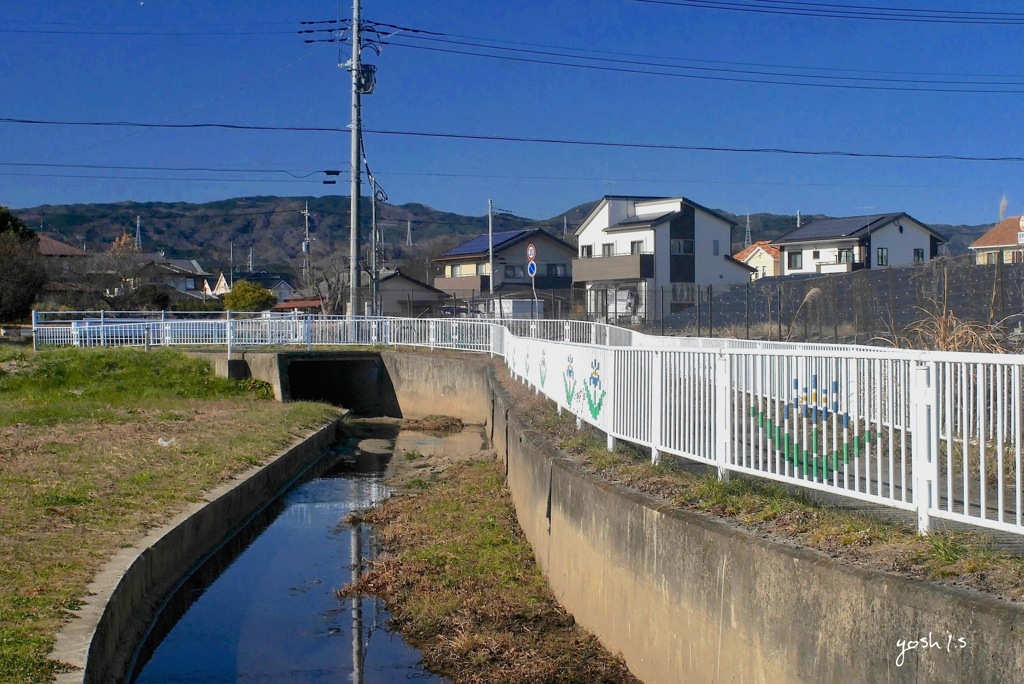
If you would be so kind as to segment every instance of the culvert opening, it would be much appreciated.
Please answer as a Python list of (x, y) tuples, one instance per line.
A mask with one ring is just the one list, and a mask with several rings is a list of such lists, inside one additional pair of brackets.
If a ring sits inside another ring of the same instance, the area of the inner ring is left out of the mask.
[(403, 418), (394, 386), (382, 359), (378, 356), (362, 358), (291, 360), (288, 365), (289, 399), (297, 401), (303, 400), (322, 401), (349, 409), (354, 415), (371, 417), (380, 416)]

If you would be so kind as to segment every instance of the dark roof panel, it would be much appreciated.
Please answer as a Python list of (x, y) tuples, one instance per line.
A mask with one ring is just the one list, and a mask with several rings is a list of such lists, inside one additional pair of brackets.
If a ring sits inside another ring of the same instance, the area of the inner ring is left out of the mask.
[[(439, 258), (474, 255), (488, 252), (488, 238), (487, 234), (483, 234), (454, 248), (443, 254)], [(493, 248), (497, 250), (499, 246), (518, 238), (529, 231), (523, 230), (517, 231), (497, 232), (492, 234)]]
[(775, 244), (790, 242), (797, 242), (848, 237), (859, 237), (859, 233), (868, 230), (878, 223), (886, 223), (902, 215), (901, 213), (888, 213), (890, 214), (871, 215), (813, 221), (775, 240)]

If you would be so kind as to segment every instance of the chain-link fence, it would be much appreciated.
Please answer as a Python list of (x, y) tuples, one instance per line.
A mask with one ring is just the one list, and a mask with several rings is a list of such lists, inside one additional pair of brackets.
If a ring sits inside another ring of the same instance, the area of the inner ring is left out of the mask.
[[(550, 318), (607, 322), (651, 333), (804, 342), (821, 342), (974, 351), (1016, 350), (1020, 345), (1019, 323), (1024, 309), (1024, 264), (976, 265), (971, 254), (959, 257), (937, 259), (921, 264), (830, 275), (814, 274), (760, 279), (744, 285), (726, 287), (679, 284), (662, 288), (644, 288), (643, 283), (560, 290), (531, 291), (495, 295), (495, 305), (506, 318)], [(452, 301), (458, 311), (477, 316), (491, 309), (486, 299)]]

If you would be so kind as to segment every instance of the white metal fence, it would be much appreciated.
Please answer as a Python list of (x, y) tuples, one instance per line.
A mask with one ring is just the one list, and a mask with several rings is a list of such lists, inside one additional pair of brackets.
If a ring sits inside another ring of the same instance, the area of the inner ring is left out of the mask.
[(36, 345), (114, 346), (137, 345), (254, 347), (354, 345), (413, 346), (487, 352), (503, 357), (511, 372), (564, 409), (607, 433), (610, 448), (618, 438), (649, 448), (655, 461), (666, 453), (716, 466), (721, 474), (743, 473), (916, 513), (920, 531), (932, 530), (934, 518), (1023, 534), (1021, 484), (1022, 371), (1024, 359), (1014, 355), (943, 353), (857, 347), (650, 336), (604, 324), (561, 320), (422, 319), (223, 314), (176, 317), (170, 314), (80, 312), (72, 314), (37, 314), (32, 324)]

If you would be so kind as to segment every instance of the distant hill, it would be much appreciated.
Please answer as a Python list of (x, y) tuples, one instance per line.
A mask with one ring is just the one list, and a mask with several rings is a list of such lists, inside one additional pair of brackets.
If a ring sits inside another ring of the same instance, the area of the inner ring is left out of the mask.
[[(779, 215), (766, 213), (750, 214), (752, 241), (776, 239), (796, 228), (796, 217), (792, 215)], [(947, 238), (951, 257), (968, 253), (968, 246), (995, 224), (969, 225), (927, 224)], [(728, 211), (716, 209), (717, 212), (735, 221), (739, 226), (733, 230), (733, 238), (734, 254), (743, 245), (747, 216), (732, 214)], [(801, 223), (805, 225), (813, 221), (831, 218), (839, 218), (820, 214), (806, 214), (801, 216)]]
[[(89, 251), (106, 251), (119, 235), (135, 232), (136, 216), (140, 217), (143, 248), (148, 251), (164, 251), (168, 256), (196, 258), (211, 272), (226, 271), (232, 259), (237, 268), (246, 265), (251, 249), (256, 270), (284, 270), (296, 273), (301, 269), (304, 220), (301, 212), (308, 201), (310, 213), (311, 253), (314, 260), (346, 252), (349, 241), (349, 196), (303, 197), (254, 196), (200, 204), (151, 202), (137, 203), (46, 205), (15, 211), (29, 226)], [(420, 203), (393, 205), (384, 203), (377, 206), (378, 225), (389, 265), (397, 265), (414, 277), (432, 279), (430, 260), (436, 255), (487, 230), (487, 216), (468, 216), (440, 211)], [(594, 200), (542, 221), (505, 214), (494, 215), (494, 232), (542, 227), (554, 234), (574, 242), (573, 232), (599, 201)], [(750, 215), (752, 239), (775, 239), (796, 227), (795, 216), (760, 213)], [(932, 226), (950, 238), (951, 254), (959, 254), (990, 226), (953, 226), (936, 224)], [(739, 224), (733, 232), (734, 252), (742, 246), (746, 216), (716, 210)], [(372, 210), (368, 199), (360, 205), (366, 240)], [(411, 225), (413, 246), (406, 246), (406, 235)], [(827, 217), (823, 215), (804, 215), (803, 222)]]

